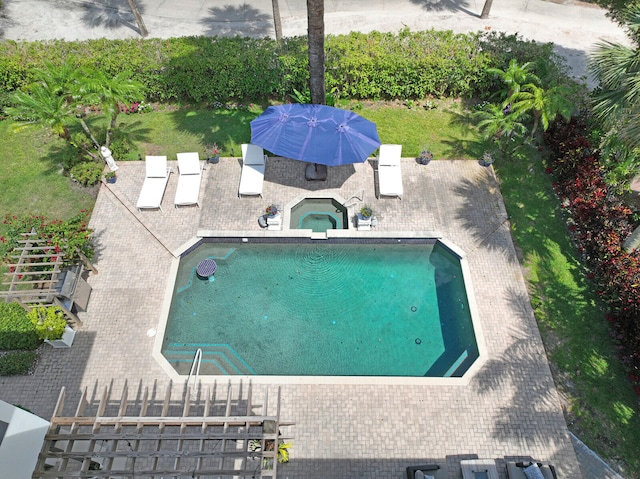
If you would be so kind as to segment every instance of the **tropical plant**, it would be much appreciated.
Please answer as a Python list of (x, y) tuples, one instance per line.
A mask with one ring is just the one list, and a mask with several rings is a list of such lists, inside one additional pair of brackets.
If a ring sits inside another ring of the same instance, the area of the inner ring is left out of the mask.
[(143, 94), (143, 85), (139, 82), (132, 80), (130, 72), (121, 72), (113, 76), (109, 76), (102, 70), (85, 68), (82, 73), (78, 78), (77, 91), (82, 99), (90, 105), (100, 105), (103, 112), (109, 116), (110, 122), (106, 132), (105, 145), (108, 149), (112, 134), (116, 127), (117, 118), (121, 111), (120, 104), (142, 98)]
[(516, 140), (527, 133), (527, 128), (522, 121), (524, 113), (520, 112), (516, 112), (506, 113), (501, 105), (493, 104), (487, 104), (480, 110), (473, 115), (478, 122), (477, 125), (484, 139), (494, 141), (498, 146), (503, 155), (510, 150), (510, 145)]
[(49, 127), (56, 134), (65, 139), (70, 139), (69, 125), (73, 122), (73, 108), (68, 102), (66, 97), (58, 94), (52, 89), (40, 84), (31, 86), (27, 91), (18, 90), (10, 96), (10, 101), (14, 106), (5, 108), (5, 112), (17, 121), (14, 129), (18, 130), (34, 124), (40, 124)]
[(531, 83), (522, 86), (520, 91), (512, 95), (508, 101), (514, 114), (522, 116), (532, 111), (533, 117), (533, 125), (530, 134), (532, 138), (535, 134), (540, 123), (545, 131), (546, 131), (559, 114), (567, 121), (570, 120), (574, 110), (574, 105), (570, 97), (570, 90), (565, 86), (561, 85), (546, 89)]
[(309, 90), (304, 90), (306, 91), (301, 92), (294, 88), (293, 87), (293, 92), (294, 92), (291, 96), (294, 101), (301, 104), (306, 104), (311, 103), (311, 95)]
[[(85, 121), (85, 106), (100, 105), (103, 112), (109, 115), (110, 122), (106, 132), (105, 146), (109, 145), (120, 109), (120, 104), (142, 96), (142, 84), (131, 80), (128, 73), (122, 72), (111, 78), (98, 69), (85, 68), (77, 72), (69, 62), (59, 66), (46, 62), (45, 67), (34, 71), (35, 81), (24, 89), (15, 92), (9, 97), (14, 106), (8, 107), (4, 110), (17, 121), (17, 129), (37, 123), (51, 128), (57, 134), (95, 159), (99, 158), (95, 150), (100, 148), (100, 144)], [(92, 144), (73, 143), (68, 127), (77, 121)]]
[(491, 67), (486, 69), (487, 73), (498, 76), (507, 87), (501, 91), (503, 99), (508, 99), (520, 91), (522, 85), (527, 84), (540, 84), (540, 79), (531, 71), (535, 68), (535, 63), (529, 62), (519, 65), (516, 59), (511, 59), (508, 66), (505, 70)]
[(640, 43), (639, 39), (640, 25), (640, 3), (634, 2), (621, 14), (633, 46), (628, 46), (606, 41), (598, 43), (592, 56), (589, 67), (592, 74), (599, 82), (599, 88), (593, 97), (593, 112), (606, 128), (617, 131), (621, 138), (631, 147), (640, 147)]

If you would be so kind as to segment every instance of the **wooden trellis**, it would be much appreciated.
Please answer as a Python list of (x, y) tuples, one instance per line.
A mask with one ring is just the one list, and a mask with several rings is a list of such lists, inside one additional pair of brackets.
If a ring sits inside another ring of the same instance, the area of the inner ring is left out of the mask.
[[(13, 261), (9, 265), (10, 271), (4, 274), (9, 278), (1, 284), (9, 286), (8, 291), (0, 291), (0, 297), (4, 296), (7, 302), (16, 301), (28, 310), (30, 306), (44, 306), (55, 305), (61, 308), (70, 320), (79, 326), (83, 326), (77, 315), (72, 312), (72, 307), (60, 300), (63, 277), (65, 273), (64, 266), (64, 253), (56, 250), (55, 246), (51, 245), (49, 239), (39, 238), (36, 230), (23, 234), (23, 239), (18, 241), (19, 246), (14, 249), (8, 257)], [(80, 252), (80, 257), (87, 268), (97, 273), (95, 268)], [(83, 264), (78, 264), (74, 273), (77, 281), (81, 281), (80, 277)], [(72, 286), (75, 291), (77, 283)]]
[[(276, 404), (270, 406), (276, 413), (270, 415), (267, 391), (261, 404), (253, 404), (251, 384), (245, 397), (234, 397), (233, 386), (229, 383), (225, 400), (216, 400), (207, 387), (200, 401), (193, 401), (188, 389), (181, 403), (172, 403), (169, 388), (163, 401), (150, 400), (148, 387), (136, 400), (129, 400), (126, 385), (118, 404), (112, 404), (109, 400), (106, 386), (95, 411), (85, 387), (74, 416), (63, 417), (65, 390), (61, 392), (32, 478), (95, 478), (228, 477), (277, 477), (278, 459), (278, 444), (291, 438), (281, 434), (281, 429), (294, 424), (280, 421), (280, 387)], [(221, 391), (221, 387), (214, 387), (214, 391)]]

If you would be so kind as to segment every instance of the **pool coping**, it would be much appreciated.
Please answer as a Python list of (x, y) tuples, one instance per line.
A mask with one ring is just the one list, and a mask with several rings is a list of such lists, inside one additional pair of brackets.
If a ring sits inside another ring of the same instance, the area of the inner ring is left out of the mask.
[(174, 251), (165, 287), (163, 300), (152, 351), (152, 357), (171, 380), (179, 382), (186, 380), (186, 375), (180, 375), (169, 363), (161, 352), (181, 256), (197, 247), (205, 238), (240, 238), (248, 242), (252, 238), (303, 238), (321, 241), (333, 238), (376, 239), (435, 239), (459, 258), (467, 296), (468, 305), (478, 349), (479, 356), (461, 377), (435, 377), (385, 376), (308, 376), (248, 375), (201, 375), (197, 377), (202, 384), (213, 384), (221, 379), (238, 384), (249, 381), (258, 384), (346, 384), (389, 385), (429, 385), (466, 386), (487, 360), (487, 351), (472, 282), (470, 268), (464, 251), (452, 242), (443, 238), (439, 232), (380, 232), (372, 231), (360, 232), (355, 229), (328, 230), (326, 235), (315, 233), (309, 230), (265, 231), (223, 231), (199, 230), (196, 237), (190, 239)]

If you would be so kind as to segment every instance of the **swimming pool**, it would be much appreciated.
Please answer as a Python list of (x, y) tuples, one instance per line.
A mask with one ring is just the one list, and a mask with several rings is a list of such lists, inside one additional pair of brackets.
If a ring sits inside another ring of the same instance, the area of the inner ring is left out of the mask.
[[(459, 258), (439, 242), (403, 239), (305, 241), (301, 238), (272, 240), (254, 238), (251, 242), (233, 241), (204, 243), (181, 258), (162, 344), (162, 354), (178, 373), (187, 375), (196, 349), (203, 349), (202, 375), (349, 376), (397, 376), (460, 377), (478, 357), (478, 349)], [(218, 266), (213, 281), (199, 279), (194, 272), (197, 264), (205, 258), (214, 258)]]

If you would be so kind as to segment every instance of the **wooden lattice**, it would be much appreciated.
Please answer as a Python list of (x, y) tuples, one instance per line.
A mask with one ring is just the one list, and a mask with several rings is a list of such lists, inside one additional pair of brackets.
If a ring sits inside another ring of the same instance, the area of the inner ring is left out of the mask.
[[(224, 400), (215, 400), (209, 388), (205, 389), (200, 400), (193, 400), (188, 389), (181, 402), (172, 402), (169, 388), (163, 401), (150, 400), (147, 387), (133, 402), (129, 398), (126, 386), (118, 404), (109, 401), (107, 387), (97, 405), (88, 400), (86, 387), (73, 416), (63, 417), (65, 390), (61, 392), (32, 478), (115, 477), (119, 478), (204, 477), (277, 477), (278, 459), (278, 445), (291, 439), (281, 434), (281, 430), (294, 424), (280, 421), (280, 388), (278, 388), (274, 414), (269, 415), (268, 392), (261, 404), (253, 404), (251, 384), (243, 394), (242, 386), (228, 384)], [(214, 392), (224, 389), (216, 386)]]
[[(35, 230), (28, 233), (23, 233), (23, 239), (18, 241), (19, 246), (13, 249), (8, 257), (13, 261), (9, 264), (10, 271), (5, 274), (8, 279), (1, 284), (8, 287), (8, 291), (0, 291), (0, 297), (5, 297), (7, 302), (15, 301), (19, 303), (27, 310), (31, 306), (43, 306), (56, 305), (64, 311), (68, 319), (79, 326), (83, 325), (76, 315), (59, 300), (57, 296), (59, 292), (56, 287), (62, 275), (65, 255), (51, 244), (48, 239), (40, 238)], [(93, 271), (98, 271), (83, 257), (84, 265)], [(82, 265), (80, 265), (80, 274), (82, 271)]]

